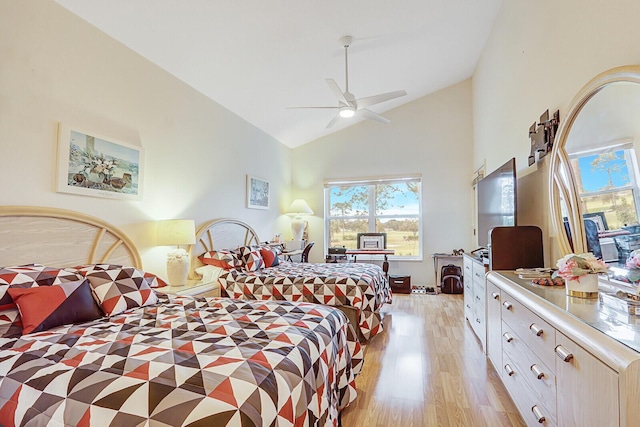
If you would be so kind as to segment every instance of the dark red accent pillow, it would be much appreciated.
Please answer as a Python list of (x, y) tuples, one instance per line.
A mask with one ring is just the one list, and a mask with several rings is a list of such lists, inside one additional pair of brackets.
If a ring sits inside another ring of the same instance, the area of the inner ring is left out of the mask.
[(260, 247), (260, 253), (264, 261), (264, 267), (270, 267), (279, 265), (279, 260), (276, 248), (266, 247)]
[(22, 320), (23, 334), (44, 331), (61, 325), (85, 322), (104, 317), (93, 297), (88, 279), (84, 279), (79, 281), (62, 283), (58, 285), (27, 288), (9, 288), (8, 292), (19, 308)]
[(22, 336), (22, 321), (17, 307), (7, 290), (11, 288), (26, 288), (56, 285), (61, 283), (82, 280), (82, 276), (76, 273), (57, 268), (49, 267), (39, 264), (29, 264), (20, 266), (4, 267), (0, 268), (0, 337), (5, 338), (12, 338)]

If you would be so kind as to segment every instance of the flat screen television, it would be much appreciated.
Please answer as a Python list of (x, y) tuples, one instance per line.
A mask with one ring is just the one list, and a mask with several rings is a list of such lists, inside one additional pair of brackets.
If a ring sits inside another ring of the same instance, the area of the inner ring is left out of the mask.
[(503, 165), (479, 181), (477, 185), (478, 245), (484, 248), (488, 246), (489, 233), (492, 228), (499, 226), (513, 226), (517, 225), (516, 161), (514, 157)]

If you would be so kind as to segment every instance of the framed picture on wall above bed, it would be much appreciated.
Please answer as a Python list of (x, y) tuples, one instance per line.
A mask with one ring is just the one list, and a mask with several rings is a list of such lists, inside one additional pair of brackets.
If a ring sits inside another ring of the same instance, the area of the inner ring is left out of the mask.
[(143, 154), (143, 148), (109, 138), (61, 123), (59, 124), (58, 142), (57, 191), (90, 196), (135, 200), (142, 200)]
[(260, 178), (248, 174), (246, 178), (247, 192), (247, 208), (269, 210), (270, 192), (270, 187), (269, 182)]

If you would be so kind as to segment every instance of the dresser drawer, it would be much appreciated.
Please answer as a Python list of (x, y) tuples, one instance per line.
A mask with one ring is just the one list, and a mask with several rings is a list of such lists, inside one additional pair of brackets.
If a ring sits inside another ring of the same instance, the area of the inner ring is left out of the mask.
[(518, 366), (509, 358), (507, 354), (503, 354), (503, 366), (500, 373), (504, 384), (521, 414), (528, 427), (541, 426), (551, 427), (556, 425), (555, 418), (551, 417), (544, 406), (539, 405), (529, 392), (524, 376), (527, 372), (522, 372)]
[(465, 290), (464, 307), (464, 314), (465, 318), (469, 320), (470, 322), (473, 321), (474, 311), (474, 309), (472, 303), (473, 295), (471, 291), (467, 292), (467, 290)]
[(520, 337), (540, 360), (547, 366), (554, 366), (555, 329), (545, 321), (524, 306), (513, 298), (508, 293), (502, 292), (502, 320), (514, 333)]
[(474, 286), (475, 284), (482, 286), (483, 290), (485, 287), (485, 276), (486, 270), (483, 264), (479, 262), (476, 262), (472, 263), (472, 270)]
[(543, 407), (545, 415), (556, 424), (557, 420), (556, 393), (556, 377), (552, 367), (550, 368), (536, 356), (518, 336), (503, 321), (502, 328), (502, 342), (503, 354), (510, 360), (513, 365), (513, 369), (520, 373), (522, 380), (526, 385), (525, 388), (533, 403)]
[(465, 257), (463, 257), (463, 273), (465, 277), (471, 279), (472, 277), (472, 271), (473, 261)]

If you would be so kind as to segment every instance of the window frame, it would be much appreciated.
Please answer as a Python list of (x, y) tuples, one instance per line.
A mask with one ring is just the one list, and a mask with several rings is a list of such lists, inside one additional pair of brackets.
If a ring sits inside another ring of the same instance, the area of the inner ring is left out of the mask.
[[(385, 232), (376, 230), (376, 220), (409, 219), (414, 218), (418, 220), (418, 255), (388, 255), (389, 260), (414, 261), (423, 261), (424, 257), (423, 252), (423, 238), (422, 177), (420, 173), (410, 175), (361, 178), (334, 180), (326, 180), (324, 184), (324, 244), (327, 253), (330, 245), (330, 224), (332, 220), (367, 220), (367, 228), (366, 232), (376, 233), (377, 232)], [(375, 189), (376, 185), (391, 184), (400, 184), (410, 182), (415, 182), (418, 187), (417, 195), (418, 197), (418, 214), (376, 214), (376, 206)], [(368, 187), (368, 215), (331, 215), (330, 197), (331, 189), (337, 187), (358, 187), (356, 186)]]
[(628, 172), (629, 180), (628, 184), (597, 191), (583, 191), (578, 194), (580, 200), (583, 206), (584, 213), (587, 213), (585, 207), (585, 198), (616, 193), (624, 191), (631, 191), (633, 199), (635, 204), (637, 220), (640, 221), (640, 172), (638, 165), (636, 149), (632, 141), (623, 143), (609, 145), (605, 147), (573, 153), (568, 156), (570, 160), (577, 160), (581, 158), (611, 152), (623, 151), (623, 156)]

